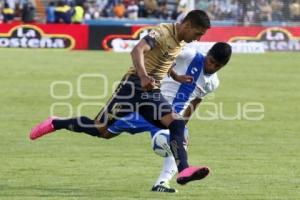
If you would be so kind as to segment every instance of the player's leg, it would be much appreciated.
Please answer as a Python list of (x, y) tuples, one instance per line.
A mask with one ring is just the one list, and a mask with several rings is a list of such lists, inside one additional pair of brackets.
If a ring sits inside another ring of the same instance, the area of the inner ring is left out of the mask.
[(170, 134), (171, 149), (175, 158), (175, 159), (178, 164), (178, 171), (180, 172), (189, 166), (187, 162), (187, 154), (183, 147), (185, 123), (178, 115), (174, 113), (172, 107), (163, 96), (159, 91), (153, 91), (146, 93), (143, 97), (144, 102), (141, 103), (141, 107), (139, 113), (150, 122), (159, 126), (167, 128), (170, 130)]
[(123, 132), (126, 132), (132, 134), (146, 132), (150, 132), (154, 131), (155, 132), (159, 130), (161, 130), (160, 129), (152, 124), (145, 120), (143, 116), (136, 112), (134, 112), (116, 120), (108, 127), (108, 131), (114, 134), (119, 134)]
[[(169, 138), (170, 140), (170, 134), (168, 129), (162, 129), (154, 133), (152, 132), (151, 131), (152, 142), (152, 146), (155, 153), (160, 156), (164, 158), (163, 165), (162, 169), (161, 170), (160, 175), (152, 188), (152, 191), (159, 192), (167, 192), (172, 193), (177, 192), (177, 190), (169, 186), (169, 183), (173, 177), (174, 177), (177, 172), (177, 166), (174, 158), (171, 152)], [(187, 149), (188, 141), (189, 137), (188, 130), (189, 129), (185, 128), (184, 139), (185, 137), (184, 145), (185, 149)]]
[(172, 155), (169, 144), (169, 130), (167, 129), (159, 129), (161, 130), (155, 132), (151, 132), (152, 142), (152, 147), (154, 152), (158, 155), (162, 157), (163, 157), (163, 165), (159, 176), (152, 188), (151, 191), (158, 192), (163, 192), (172, 193), (177, 192), (177, 190), (173, 188), (170, 187), (169, 183), (174, 176), (177, 172), (177, 168), (174, 157)]
[(184, 147), (184, 135), (185, 123), (183, 119), (177, 114), (173, 112), (172, 106), (166, 101), (162, 94), (158, 91), (152, 90), (154, 91), (149, 92), (142, 98), (146, 104), (140, 108), (139, 113), (148, 121), (154, 124), (160, 125), (166, 127), (170, 130), (170, 146), (174, 157), (177, 164), (178, 172), (177, 183), (181, 184), (185, 184), (190, 181), (202, 179), (208, 175), (209, 171), (208, 167), (189, 167), (187, 160), (187, 153)]
[(185, 124), (183, 120), (179, 118), (178, 114), (173, 113), (169, 113), (169, 114), (164, 115), (161, 120), (161, 123), (169, 128), (170, 132), (170, 146), (174, 157), (177, 164), (178, 171), (179, 173), (177, 177), (177, 183), (182, 184), (182, 185), (187, 183), (191, 181), (198, 180), (205, 178), (209, 173), (209, 168), (205, 166), (199, 167), (192, 167), (188, 165), (187, 158), (187, 153), (184, 147), (184, 128)]
[[(99, 125), (93, 120), (85, 116), (79, 116), (81, 117), (69, 118), (66, 119), (54, 117), (50, 117), (33, 128), (30, 134), (30, 138), (33, 140), (37, 139), (45, 135), (61, 129), (65, 129), (74, 132), (80, 133), (84, 133), (91, 136), (99, 137), (103, 137), (107, 135), (107, 130), (105, 125)], [(101, 131), (99, 131), (99, 127), (101, 126)]]
[[(151, 190), (155, 192), (167, 192), (171, 193), (176, 192), (176, 189), (170, 187), (169, 182), (176, 173), (177, 169), (176, 163), (169, 146), (169, 130), (165, 129), (165, 130), (160, 129), (147, 121), (140, 115), (136, 111), (119, 119), (115, 121), (112, 125), (108, 127), (108, 131), (109, 131), (111, 135), (117, 135), (123, 132), (128, 132), (132, 134), (148, 131), (151, 131), (152, 145), (154, 152), (160, 156), (164, 157), (163, 166), (159, 178), (153, 186)], [(160, 140), (160, 136), (164, 137), (164, 139)]]
[[(164, 157), (163, 166), (159, 178), (153, 186), (151, 190), (155, 192), (165, 192), (172, 193), (176, 192), (176, 189), (170, 187), (169, 182), (176, 173), (177, 171), (177, 167), (173, 156), (168, 143), (169, 137), (169, 129), (162, 130), (147, 121), (140, 115), (136, 112), (126, 115), (126, 116), (115, 121), (112, 125), (108, 127), (108, 131), (109, 131), (111, 135), (119, 134), (123, 132), (127, 132), (132, 134), (144, 132), (146, 131), (151, 132), (152, 144), (153, 149), (155, 153), (159, 155)], [(154, 147), (154, 142), (157, 142), (156, 138), (157, 140), (161, 135), (166, 136), (166, 139), (158, 144), (156, 145), (160, 145), (160, 147), (156, 146), (156, 147), (160, 148), (160, 153), (163, 153), (163, 155), (158, 152)]]
[(164, 115), (161, 120), (161, 123), (165, 126), (170, 130), (170, 146), (178, 166), (178, 171), (181, 172), (181, 171), (189, 166), (187, 160), (187, 153), (184, 148), (183, 144), (184, 140), (184, 132), (185, 124), (178, 114), (173, 113), (169, 113), (169, 114)]
[(157, 180), (153, 186), (151, 190), (151, 191), (156, 192), (162, 192), (173, 193), (177, 192), (177, 190), (173, 188), (170, 187), (169, 183), (173, 177), (174, 177), (177, 172), (177, 168), (175, 160), (173, 156), (172, 155), (163, 158), (163, 165), (159, 176)]
[[(120, 84), (105, 107), (101, 111), (98, 115), (95, 120), (89, 119), (88, 117), (82, 116), (74, 118), (62, 119), (55, 117), (51, 117), (37, 125), (33, 128), (30, 134), (30, 139), (34, 140), (45, 135), (53, 132), (57, 130), (64, 129), (79, 133), (84, 133), (88, 135), (93, 136), (107, 138), (107, 126), (114, 121), (113, 117), (115, 111), (119, 104), (117, 103), (126, 103), (130, 102), (130, 98), (132, 93), (133, 88), (131, 88), (133, 84), (127, 84), (127, 79), (125, 78)], [(119, 112), (120, 116), (127, 114)]]

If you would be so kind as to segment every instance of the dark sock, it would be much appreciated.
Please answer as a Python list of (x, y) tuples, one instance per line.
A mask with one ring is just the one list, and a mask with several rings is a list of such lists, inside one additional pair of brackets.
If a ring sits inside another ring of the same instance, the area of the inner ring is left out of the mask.
[(53, 125), (56, 130), (62, 129), (66, 129), (75, 132), (82, 132), (92, 136), (95, 136), (100, 137), (100, 135), (99, 131), (96, 127), (94, 120), (92, 120), (84, 116), (82, 116), (77, 118), (61, 119), (54, 119), (53, 121)]
[(178, 172), (182, 172), (181, 171), (189, 166), (187, 160), (187, 153), (183, 146), (184, 140), (184, 132), (185, 124), (183, 120), (175, 120), (169, 125), (170, 135), (170, 144), (171, 150), (174, 156), (175, 160), (177, 164)]

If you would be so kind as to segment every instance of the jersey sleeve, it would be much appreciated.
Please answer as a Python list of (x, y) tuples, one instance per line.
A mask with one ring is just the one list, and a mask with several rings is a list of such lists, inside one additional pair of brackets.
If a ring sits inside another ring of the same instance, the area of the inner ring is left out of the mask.
[(151, 48), (152, 49), (156, 47), (163, 48), (165, 46), (166, 42), (166, 36), (163, 32), (160, 27), (155, 27), (143, 38)]
[(184, 47), (180, 53), (177, 57), (176, 61), (178, 59), (183, 60), (187, 62), (192, 61), (194, 58), (196, 53), (197, 53), (195, 49), (188, 47)]
[(215, 91), (219, 86), (220, 82), (217, 76), (214, 76), (209, 82), (206, 87), (206, 89), (205, 87), (207, 93), (211, 93)]
[(202, 88), (198, 88), (199, 92), (197, 92), (197, 97), (201, 99), (205, 99), (203, 98), (210, 93), (214, 92), (219, 86), (220, 82), (218, 78), (217, 74), (215, 74), (213, 75), (207, 79), (204, 87)]

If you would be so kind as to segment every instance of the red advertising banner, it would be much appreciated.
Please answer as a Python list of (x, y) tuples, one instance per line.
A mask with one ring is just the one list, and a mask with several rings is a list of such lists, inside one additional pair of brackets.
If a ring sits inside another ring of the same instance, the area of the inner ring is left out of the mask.
[(45, 48), (68, 49), (77, 49), (84, 50), (88, 49), (88, 25), (80, 25), (50, 24), (52, 25), (44, 24), (0, 24), (0, 47), (5, 48)]
[[(208, 30), (208, 31), (201, 39), (202, 45), (206, 45), (211, 46), (212, 42), (222, 41), (231, 43), (233, 47), (236, 52), (247, 53), (261, 53), (267, 51), (300, 51), (300, 27), (267, 27), (255, 26), (253, 27), (214, 27)], [(148, 32), (151, 27), (147, 26), (131, 26), (131, 34), (112, 34), (108, 35), (103, 39), (102, 44), (103, 49), (108, 50), (112, 50), (120, 52), (125, 51), (130, 51), (135, 44)]]

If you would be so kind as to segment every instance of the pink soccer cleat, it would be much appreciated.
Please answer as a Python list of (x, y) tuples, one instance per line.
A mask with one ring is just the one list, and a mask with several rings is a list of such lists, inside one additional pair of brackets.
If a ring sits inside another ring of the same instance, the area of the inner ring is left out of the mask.
[(54, 119), (57, 119), (57, 117), (53, 117), (55, 116), (51, 117), (50, 117), (44, 121), (40, 123), (33, 128), (32, 129), (30, 133), (30, 139), (33, 140), (34, 140), (45, 135), (55, 131), (54, 127), (52, 123)]
[(209, 168), (205, 166), (201, 167), (193, 167), (191, 166), (186, 168), (177, 175), (177, 183), (183, 185), (191, 181), (198, 180), (205, 178), (209, 173)]

